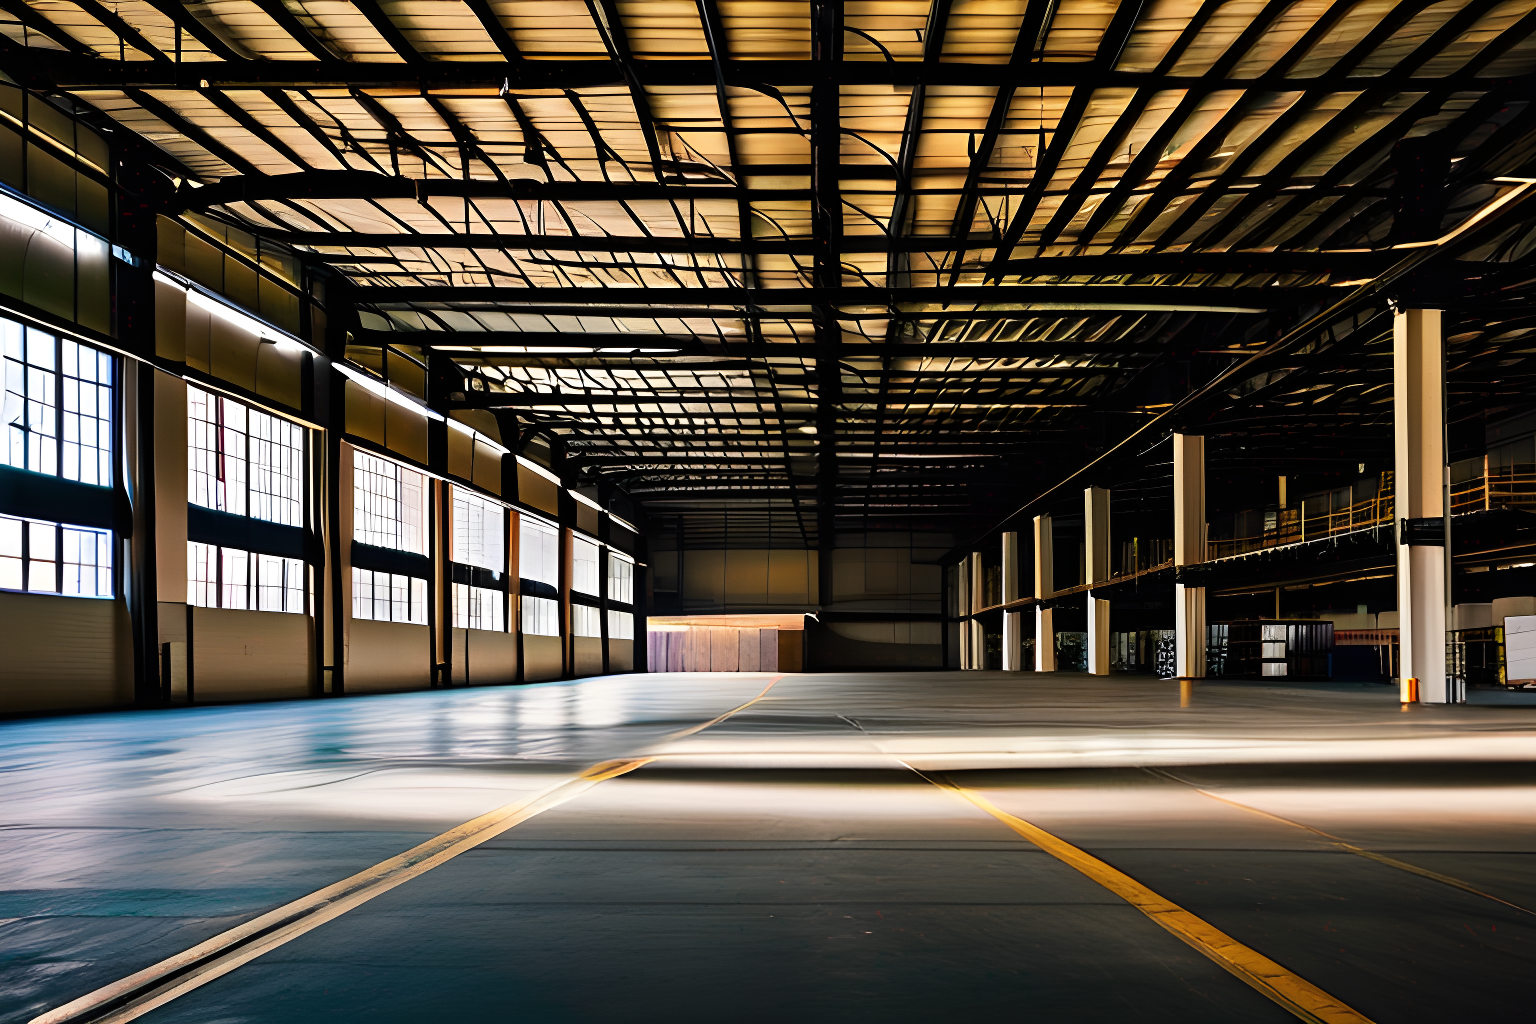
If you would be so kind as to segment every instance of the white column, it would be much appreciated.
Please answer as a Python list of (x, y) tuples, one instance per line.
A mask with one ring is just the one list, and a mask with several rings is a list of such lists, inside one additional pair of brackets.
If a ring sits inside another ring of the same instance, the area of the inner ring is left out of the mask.
[(1417, 678), (1419, 701), (1426, 703), (1446, 703), (1451, 701), (1445, 671), (1446, 596), (1445, 591), (1444, 411), (1443, 401), (1445, 377), (1440, 310), (1407, 309), (1398, 311), (1394, 319), (1394, 424), (1395, 428), (1394, 505), (1399, 527), (1398, 566), (1398, 596), (1401, 679)]
[[(1002, 601), (1006, 604), (1020, 599), (1020, 561), (1019, 536), (1017, 532), (1005, 532), (1002, 536)], [(1022, 614), (1019, 610), (1004, 611), (1002, 646), (1002, 668), (1006, 671), (1023, 671), (1023, 659)]]
[[(1174, 539), (1174, 561), (1176, 574), (1183, 567), (1197, 564), (1205, 560), (1205, 454), (1203, 437), (1175, 433), (1173, 438)], [(1180, 678), (1202, 678), (1206, 670), (1207, 627), (1204, 588), (1175, 583), (1176, 644), (1175, 675)]]
[[(1085, 525), (1086, 582), (1091, 585), (1105, 581), (1109, 578), (1110, 525), (1109, 518), (1110, 490), (1091, 486), (1084, 490)], [(1109, 603), (1107, 599), (1096, 598), (1090, 588), (1087, 597), (1088, 673), (1105, 676), (1109, 671)]]
[(956, 582), (957, 614), (960, 619), (959, 638), (960, 670), (971, 670), (971, 644), (970, 639), (971, 623), (968, 617), (971, 613), (970, 558), (968, 556), (958, 563)]
[[(970, 556), (971, 609), (973, 613), (984, 605), (985, 580), (982, 556), (980, 552), (973, 552)], [(973, 619), (970, 623), (970, 667), (974, 670), (984, 669), (986, 664), (985, 651), (985, 633), (980, 622)]]
[(1053, 610), (1044, 603), (1054, 595), (1053, 531), (1051, 516), (1045, 515), (1034, 517), (1034, 581), (1033, 594), (1037, 602), (1035, 609), (1035, 671), (1040, 672), (1052, 672), (1056, 670)]

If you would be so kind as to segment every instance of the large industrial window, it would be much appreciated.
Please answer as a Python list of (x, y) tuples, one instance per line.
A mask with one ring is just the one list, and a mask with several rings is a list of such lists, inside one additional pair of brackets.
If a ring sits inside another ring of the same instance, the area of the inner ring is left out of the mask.
[(427, 584), (425, 579), (353, 568), (353, 616), (357, 619), (422, 624), (427, 624)]
[(425, 554), (424, 517), (426, 478), (424, 474), (361, 451), (354, 451), (354, 539), (360, 543), (418, 554)]
[(3, 404), (4, 443), (0, 450), (0, 464), (99, 486), (112, 485), (112, 426), (114, 358), (80, 343), (0, 318), (0, 351), (3, 355), (5, 384)]
[(504, 595), (499, 591), (462, 584), (453, 584), (453, 625), (458, 628), (471, 628), (505, 633)]
[(521, 517), (519, 544), (520, 578), (555, 587), (559, 587), (559, 531), (549, 523), (525, 513)]
[(573, 604), (571, 608), (572, 614), (572, 632), (575, 637), (601, 637), (601, 610), (590, 606)]
[(557, 601), (545, 598), (525, 596), (521, 597), (522, 609), (522, 633), (526, 635), (560, 636), (558, 614), (559, 607)]
[(596, 597), (600, 595), (599, 566), (599, 545), (579, 535), (574, 535), (572, 539), (572, 589), (576, 592)]
[(303, 560), (188, 541), (188, 603), (194, 606), (238, 610), (253, 610), (302, 614), (306, 612), (307, 584)]
[(609, 600), (633, 605), (634, 575), (634, 563), (629, 557), (610, 548), (609, 555), (607, 581), (607, 596)]
[(237, 401), (188, 386), (188, 412), (189, 502), (199, 506), (289, 526), (302, 526), (304, 431), (299, 425), (251, 408)]
[(112, 576), (112, 544), (110, 531), (0, 515), (0, 589), (85, 597), (112, 597), (114, 592)]
[(608, 615), (608, 633), (609, 639), (634, 639), (633, 614), (627, 611), (609, 610)]
[(504, 572), (506, 568), (504, 535), (505, 527), (505, 509), (500, 504), (490, 501), (455, 485), (453, 489), (453, 561), (498, 572)]

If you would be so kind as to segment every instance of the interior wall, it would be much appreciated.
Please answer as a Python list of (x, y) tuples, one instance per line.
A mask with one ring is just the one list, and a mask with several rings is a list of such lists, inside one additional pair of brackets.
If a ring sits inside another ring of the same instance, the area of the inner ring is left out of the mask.
[(10, 713), (120, 706), (133, 702), (132, 643), (129, 618), (123, 601), (0, 592), (0, 712)]
[(198, 607), (193, 610), (192, 665), (193, 700), (197, 703), (270, 699), (296, 699), (311, 695), (311, 620), (306, 616), (296, 614)]
[(422, 625), (355, 619), (350, 622), (350, 640), (347, 651), (345, 687), (347, 693), (367, 693), (429, 688), (431, 684), (429, 627)]
[(523, 682), (535, 682), (556, 680), (561, 678), (563, 673), (561, 637), (555, 636), (522, 635)]
[(518, 665), (518, 642), (515, 634), (475, 629), (454, 628), (453, 633), (454, 685), (485, 685), (508, 684), (516, 681)]
[(775, 628), (749, 628), (706, 626), (691, 626), (648, 632), (648, 672), (746, 672), (777, 671), (779, 667), (779, 639), (781, 631)]

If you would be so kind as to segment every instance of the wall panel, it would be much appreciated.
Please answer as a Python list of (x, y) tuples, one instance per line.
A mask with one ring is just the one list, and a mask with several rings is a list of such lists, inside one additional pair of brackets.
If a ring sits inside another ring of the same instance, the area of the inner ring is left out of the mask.
[(352, 694), (429, 688), (431, 683), (429, 629), (423, 625), (351, 619), (345, 682), (345, 692)]
[(193, 609), (193, 700), (197, 703), (269, 699), (294, 699), (309, 696), (311, 673), (311, 620), (306, 616), (285, 613), (206, 608)]
[(562, 677), (562, 649), (560, 637), (525, 635), (521, 637), (523, 662), (523, 682), (533, 682), (555, 680)]
[(0, 592), (0, 712), (23, 712), (118, 706), (130, 703), (133, 699), (131, 631), (127, 613), (123, 602)]

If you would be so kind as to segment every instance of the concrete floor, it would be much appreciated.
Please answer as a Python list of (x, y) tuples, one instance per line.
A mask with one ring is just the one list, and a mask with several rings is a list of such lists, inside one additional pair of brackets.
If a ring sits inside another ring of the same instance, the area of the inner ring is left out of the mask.
[(646, 753), (659, 760), (601, 785), (142, 1018), (150, 1022), (493, 1021), (920, 1021), (997, 1018), (1084, 1021), (1282, 1021), (1295, 1019), (1097, 884), (911, 769), (940, 773), (1111, 864), (1379, 1022), (1524, 1018), (1536, 959), (1536, 916), (1357, 855), (1288, 818), (1536, 910), (1536, 709), (1528, 705), (1401, 708), (1388, 687), (1202, 684), (1182, 709), (1176, 685), (1133, 677), (913, 674), (786, 675), (759, 702), (701, 732), (675, 737), (757, 696), (770, 675), (652, 674), (510, 688), (18, 721), (0, 725), (6, 827), (0, 831), (0, 1022), (19, 1022), (608, 758)]

